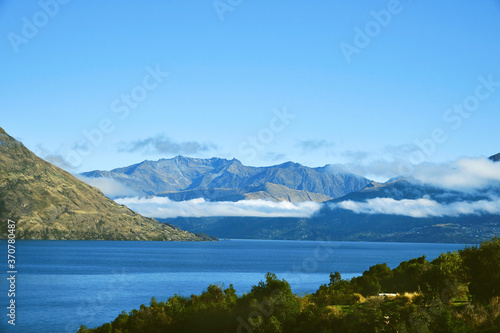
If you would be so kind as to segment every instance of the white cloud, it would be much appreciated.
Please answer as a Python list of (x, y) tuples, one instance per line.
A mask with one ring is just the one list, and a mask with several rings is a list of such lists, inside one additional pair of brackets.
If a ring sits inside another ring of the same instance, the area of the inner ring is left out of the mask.
[(105, 177), (87, 177), (80, 175), (76, 175), (74, 176), (91, 186), (96, 187), (102, 191), (104, 195), (110, 198), (122, 197), (133, 196), (137, 196), (138, 194), (136, 191), (121, 183), (114, 179)]
[(481, 200), (473, 202), (455, 202), (448, 204), (442, 204), (428, 198), (422, 198), (414, 200), (405, 199), (401, 200), (397, 200), (390, 198), (375, 198), (369, 199), (363, 202), (358, 202), (350, 200), (343, 201), (335, 204), (330, 204), (330, 207), (334, 209), (337, 208), (349, 210), (359, 214), (382, 214), (408, 216), (417, 218), (438, 217), (457, 217), (463, 215), (500, 214), (500, 199), (485, 200)]
[(436, 186), (447, 189), (463, 191), (478, 190), (483, 189), (499, 182), (500, 182), (500, 163), (489, 160), (484, 158), (480, 159), (464, 158), (452, 163), (439, 165), (435, 164), (422, 164), (417, 166), (412, 176), (414, 179), (423, 183)]
[(352, 151), (344, 152), (343, 156), (349, 161), (338, 165), (350, 172), (383, 182), (391, 178), (399, 176), (403, 176), (409, 180), (413, 180), (424, 184), (431, 185), (451, 190), (466, 191), (480, 190), (500, 182), (500, 162), (494, 162), (486, 158), (463, 158), (452, 162), (439, 164), (433, 163), (422, 163), (415, 165), (408, 163), (408, 152), (412, 150), (412, 146), (399, 146), (397, 147), (388, 147), (384, 150), (376, 153), (370, 153), (362, 151)]
[(295, 204), (290, 202), (273, 202), (260, 199), (254, 200), (243, 200), (235, 202), (209, 202), (202, 198), (185, 201), (176, 202), (164, 197), (159, 197), (141, 198), (135, 197), (133, 198), (123, 198), (114, 200), (118, 203), (125, 205), (144, 216), (160, 218), (187, 217), (231, 216), (273, 217), (310, 217), (321, 208), (321, 204), (314, 202), (303, 202)]

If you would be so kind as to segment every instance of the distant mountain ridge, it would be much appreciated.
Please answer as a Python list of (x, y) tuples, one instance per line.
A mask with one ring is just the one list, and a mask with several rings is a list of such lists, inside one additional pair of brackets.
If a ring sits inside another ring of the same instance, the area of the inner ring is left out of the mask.
[(7, 238), (7, 218), (16, 222), (16, 235), (17, 239), (104, 240), (202, 240), (207, 239), (182, 230), (170, 224), (160, 223), (154, 219), (144, 217), (104, 196), (101, 191), (86, 184), (65, 171), (36, 156), (21, 143), (10, 136), (0, 126), (0, 221), (0, 238)]
[(236, 159), (229, 160), (220, 158), (201, 159), (178, 156), (170, 159), (163, 159), (156, 161), (146, 161), (133, 165), (108, 171), (94, 171), (82, 173), (83, 177), (102, 177), (111, 178), (125, 185), (143, 195), (153, 195), (169, 197), (173, 200), (187, 200), (200, 197), (215, 201), (232, 201), (246, 199), (266, 199), (276, 201), (314, 201), (321, 202), (340, 197), (363, 188), (372, 182), (365, 178), (345, 171), (338, 167), (329, 165), (317, 168), (310, 168), (297, 163), (289, 162), (278, 165), (266, 167), (256, 167), (246, 166)]
[[(223, 238), (297, 239), (310, 240), (361, 241), (431, 242), (476, 243), (500, 235), (500, 215), (494, 214), (445, 216), (413, 217), (399, 214), (367, 213), (358, 213), (335, 206), (342, 202), (362, 203), (374, 199), (405, 200), (409, 201), (427, 198), (443, 205), (464, 202), (488, 201), (491, 195), (496, 193), (500, 198), (500, 189), (497, 184), (492, 184), (488, 191), (476, 191), (466, 192), (454, 191), (419, 183), (402, 177), (398, 177), (383, 183), (372, 182), (360, 190), (332, 200), (325, 202), (320, 211), (309, 218), (272, 218), (234, 217), (182, 218), (160, 219), (164, 222), (168, 222), (193, 232), (204, 232)], [(488, 158), (493, 161), (500, 161), (500, 153)]]

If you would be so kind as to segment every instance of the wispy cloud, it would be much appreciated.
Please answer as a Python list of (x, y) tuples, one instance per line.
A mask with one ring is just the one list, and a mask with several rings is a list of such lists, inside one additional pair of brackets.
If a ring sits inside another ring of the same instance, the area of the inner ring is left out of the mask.
[(268, 152), (262, 157), (266, 160), (273, 162), (279, 161), (285, 159), (286, 155), (285, 154), (270, 152)]
[(366, 177), (371, 179), (375, 179), (379, 181), (384, 181), (390, 178), (401, 176), (401, 166), (405, 164), (409, 154), (415, 150), (417, 146), (404, 144), (406, 145), (389, 145), (380, 150), (373, 151), (355, 150), (357, 151), (349, 150), (345, 151), (339, 154), (345, 159), (346, 162), (339, 164), (349, 171)]
[(158, 135), (156, 136), (147, 138), (126, 143), (122, 143), (118, 150), (121, 152), (132, 152), (143, 151), (149, 154), (161, 153), (162, 154), (193, 154), (208, 151), (216, 148), (215, 144), (207, 143), (202, 143), (195, 141), (189, 141), (177, 142), (163, 135)]
[(50, 151), (43, 146), (39, 144), (36, 147), (37, 151), (37, 155), (38, 155), (48, 162), (66, 170), (73, 170), (75, 169), (73, 165), (66, 160), (63, 155), (58, 152), (54, 152)]
[(329, 149), (335, 146), (334, 143), (324, 140), (312, 139), (308, 139), (310, 140), (303, 140), (297, 143), (296, 147), (300, 148), (304, 151), (310, 151), (324, 149)]
[(80, 175), (76, 175), (74, 176), (91, 186), (95, 187), (101, 190), (105, 196), (110, 198), (125, 197), (137, 196), (138, 194), (136, 191), (130, 188), (114, 179), (110, 178), (102, 177), (87, 177)]
[(343, 152), (340, 155), (344, 157), (349, 161), (352, 162), (356, 161), (357, 162), (363, 162), (369, 158), (370, 154), (366, 151), (356, 150), (358, 151), (348, 150)]
[(185, 201), (176, 202), (164, 197), (138, 198), (139, 197), (131, 198), (115, 199), (117, 203), (125, 205), (141, 214), (149, 217), (162, 218), (185, 217), (233, 216), (272, 217), (310, 217), (321, 208), (321, 204), (314, 202), (303, 202), (295, 204), (290, 202), (275, 202), (258, 199), (256, 200), (243, 200), (235, 202), (209, 202), (202, 198)]
[(358, 214), (381, 214), (407, 216), (417, 218), (440, 217), (456, 217), (464, 215), (500, 214), (500, 200), (496, 199), (488, 200), (481, 200), (473, 202), (455, 202), (448, 204), (442, 204), (428, 198), (422, 198), (414, 200), (405, 199), (401, 200), (397, 200), (390, 198), (375, 198), (360, 202), (349, 200), (329, 205), (333, 209), (342, 209), (349, 210)]

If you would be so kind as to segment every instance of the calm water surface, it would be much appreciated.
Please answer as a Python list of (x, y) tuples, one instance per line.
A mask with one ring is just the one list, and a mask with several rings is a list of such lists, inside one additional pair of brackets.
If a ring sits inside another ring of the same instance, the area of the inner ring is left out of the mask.
[[(272, 272), (287, 280), (295, 293), (315, 292), (321, 284), (328, 283), (330, 272), (339, 271), (346, 279), (360, 274), (372, 265), (385, 262), (393, 269), (402, 261), (424, 255), (430, 260), (445, 252), (464, 248), (460, 244), (389, 243), (245, 240), (229, 240), (217, 242), (129, 242), (107, 241), (16, 241), (17, 276), (16, 291), (16, 329), (7, 324), (6, 309), (1, 312), (0, 332), (76, 332), (81, 324), (92, 327), (111, 321), (123, 310), (128, 312), (142, 304), (148, 304), (154, 295), (159, 302), (175, 294), (183, 295), (200, 294), (210, 283), (228, 286), (231, 282), (239, 294), (250, 291), (251, 287), (263, 279), (266, 272)], [(0, 291), (3, 310), (7, 305), (7, 262), (5, 258), (3, 267)], [(0, 241), (0, 247), (6, 253), (7, 241)]]

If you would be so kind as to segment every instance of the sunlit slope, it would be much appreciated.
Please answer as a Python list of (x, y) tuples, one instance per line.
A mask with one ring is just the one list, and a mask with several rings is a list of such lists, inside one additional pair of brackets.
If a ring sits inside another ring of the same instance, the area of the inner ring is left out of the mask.
[(19, 239), (131, 240), (202, 240), (198, 236), (169, 225), (160, 223), (154, 219), (144, 217), (107, 198), (98, 190), (77, 179), (67, 172), (39, 158), (18, 141), (12, 138), (0, 127), (0, 219), (1, 223), (0, 236), (6, 239), (7, 219), (16, 220), (16, 234)]

